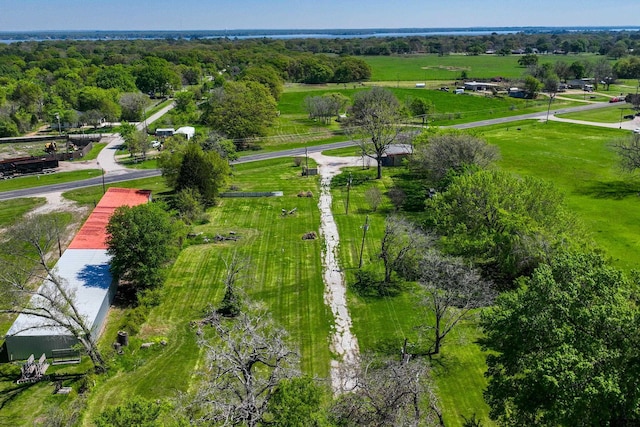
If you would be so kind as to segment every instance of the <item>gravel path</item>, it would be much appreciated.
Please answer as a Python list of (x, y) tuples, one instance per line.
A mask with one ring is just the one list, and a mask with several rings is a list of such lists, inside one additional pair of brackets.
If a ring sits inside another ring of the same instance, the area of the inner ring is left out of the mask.
[(355, 384), (355, 375), (353, 367), (357, 361), (359, 350), (358, 342), (352, 331), (352, 321), (348, 310), (346, 296), (346, 286), (343, 273), (340, 268), (338, 255), (339, 241), (338, 229), (331, 210), (332, 202), (330, 187), (332, 178), (340, 173), (341, 167), (362, 165), (362, 157), (331, 157), (325, 156), (320, 153), (313, 153), (309, 155), (317, 162), (321, 179), (321, 193), (319, 201), (319, 208), (321, 212), (320, 234), (324, 237), (325, 245), (322, 256), (323, 266), (323, 277), (325, 285), (325, 302), (330, 307), (334, 317), (335, 326), (331, 339), (331, 350), (336, 358), (331, 363), (331, 377), (332, 387), (335, 393), (339, 393), (353, 389)]

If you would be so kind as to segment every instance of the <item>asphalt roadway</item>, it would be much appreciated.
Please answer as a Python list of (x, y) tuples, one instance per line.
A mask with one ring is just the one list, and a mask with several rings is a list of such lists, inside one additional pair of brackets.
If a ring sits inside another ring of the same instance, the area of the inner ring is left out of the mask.
[[(26, 197), (36, 197), (55, 192), (63, 192), (81, 188), (110, 184), (144, 178), (160, 176), (162, 171), (156, 169), (152, 170), (138, 170), (126, 169), (117, 174), (107, 174), (100, 177), (77, 181), (18, 190), (0, 192), (0, 201)], [(348, 147), (357, 145), (357, 141), (347, 141), (321, 145), (311, 146), (274, 152), (261, 153), (244, 156), (231, 164), (237, 164), (270, 159), (286, 157), (302, 156), (306, 153), (313, 153), (328, 150)], [(544, 119), (548, 115), (545, 111), (535, 113), (492, 119), (449, 126), (448, 128), (467, 129), (530, 119)], [(554, 110), (549, 114), (561, 114), (601, 108), (611, 108), (625, 104), (624, 102), (615, 104), (595, 103), (574, 107)]]

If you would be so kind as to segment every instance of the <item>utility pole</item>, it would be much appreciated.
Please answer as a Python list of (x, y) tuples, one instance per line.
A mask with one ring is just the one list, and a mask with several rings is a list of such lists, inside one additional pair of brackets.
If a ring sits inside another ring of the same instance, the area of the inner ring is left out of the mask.
[(307, 177), (309, 176), (308, 159), (308, 150), (306, 146), (305, 147), (305, 167), (306, 171), (305, 172), (305, 176)]
[(358, 269), (362, 267), (363, 259), (363, 254), (365, 239), (368, 228), (369, 227), (368, 222), (368, 216), (367, 214), (365, 221), (365, 223), (363, 227), (363, 235), (359, 260), (359, 265)]
[(349, 207), (350, 194), (350, 190), (352, 182), (352, 174), (350, 171), (347, 185), (347, 191), (346, 210), (346, 215), (348, 215)]

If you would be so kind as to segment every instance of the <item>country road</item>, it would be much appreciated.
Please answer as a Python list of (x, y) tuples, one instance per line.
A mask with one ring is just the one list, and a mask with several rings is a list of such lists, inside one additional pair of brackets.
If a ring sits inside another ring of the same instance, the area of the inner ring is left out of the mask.
[[(119, 165), (115, 160), (115, 148), (122, 143), (118, 134), (102, 151), (98, 158), (97, 165), (109, 172), (101, 177), (84, 180), (18, 190), (0, 192), (0, 201), (24, 197), (40, 196), (54, 192), (62, 192), (74, 189), (102, 185), (104, 178), (104, 185), (161, 175), (160, 170), (143, 170), (127, 169)], [(246, 155), (231, 163), (237, 164), (270, 159), (305, 155), (305, 151), (310, 154), (338, 148), (343, 148), (358, 145), (354, 140), (335, 143), (291, 149), (279, 151)], [(544, 119), (547, 115), (546, 111), (527, 114), (479, 121), (448, 126), (444, 128), (466, 129), (531, 119)], [(603, 108), (613, 108), (625, 105), (625, 103), (610, 104), (606, 103), (593, 103), (575, 107), (552, 110), (550, 120), (555, 119), (554, 115)], [(622, 127), (630, 130), (638, 126), (632, 121), (621, 122)], [(166, 111), (162, 111), (147, 120), (147, 124), (161, 116)], [(597, 123), (589, 123), (596, 126), (614, 127), (610, 124)], [(584, 124), (590, 124), (587, 122), (580, 122)], [(173, 108), (169, 106), (166, 110)], [(143, 126), (143, 122), (138, 125)]]

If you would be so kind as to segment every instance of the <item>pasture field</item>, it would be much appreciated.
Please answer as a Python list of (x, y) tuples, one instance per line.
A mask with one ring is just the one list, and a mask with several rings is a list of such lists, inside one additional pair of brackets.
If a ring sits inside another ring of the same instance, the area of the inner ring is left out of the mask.
[(632, 175), (622, 173), (618, 167), (616, 154), (607, 146), (612, 139), (628, 135), (629, 131), (591, 126), (585, 126), (551, 121), (547, 123), (532, 121), (528, 121), (477, 129), (477, 133), (491, 143), (499, 146), (501, 154), (500, 167), (519, 175), (531, 175), (553, 182), (565, 196), (567, 205), (574, 211), (590, 233), (594, 242), (605, 251), (615, 265), (627, 271), (636, 268), (640, 263), (640, 196), (640, 181)]
[[(372, 56), (361, 57), (370, 65), (372, 70), (371, 81), (406, 81), (423, 82), (433, 80), (451, 82), (460, 81), (462, 72), (466, 72), (467, 81), (477, 79), (488, 79), (496, 77), (502, 77), (510, 80), (521, 79), (526, 69), (518, 64), (519, 55), (479, 55), (475, 56), (465, 55), (457, 55), (417, 54), (415, 55)], [(550, 55), (539, 55), (539, 64), (563, 61), (570, 64), (575, 61), (594, 60), (601, 57), (593, 54), (561, 55)]]

